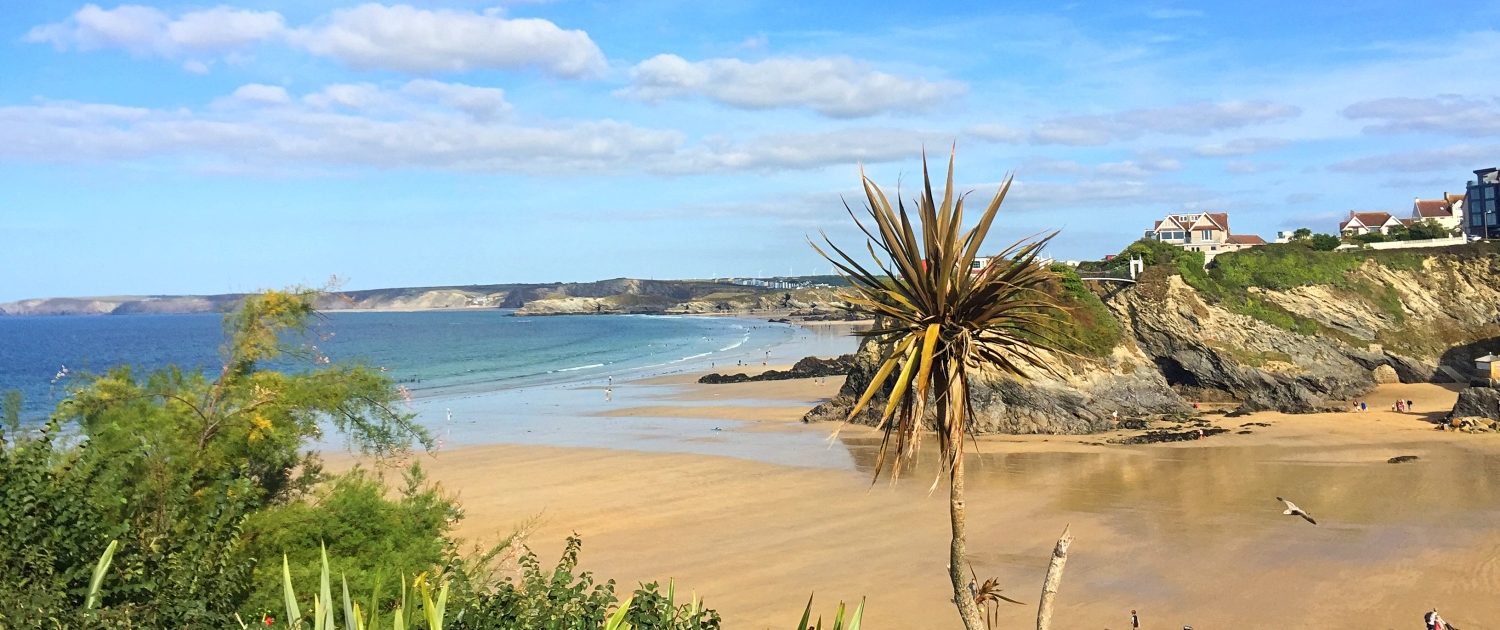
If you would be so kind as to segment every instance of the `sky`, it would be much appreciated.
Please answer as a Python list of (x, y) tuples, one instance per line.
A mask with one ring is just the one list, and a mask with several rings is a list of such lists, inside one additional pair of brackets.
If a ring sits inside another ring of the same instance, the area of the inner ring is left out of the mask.
[(958, 185), (982, 203), (1010, 172), (1016, 180), (989, 241), (995, 251), (1016, 238), (1060, 229), (1050, 254), (1059, 259), (1093, 259), (1119, 250), (1168, 212), (1229, 212), (1232, 232), (1263, 235), (1303, 226), (1330, 233), (1350, 210), (1385, 210), (1407, 217), (1413, 199), (1460, 191), (1475, 169), (1500, 165), (1499, 4), (1470, 2), (990, 3), (675, 1), (435, 2), (400, 4), (255, 0), (213, 3), (98, 4), (42, 0), (6, 4), (0, 35), (0, 301), (57, 296), (239, 292), (340, 279), (343, 288), (828, 273), (807, 240), (825, 233), (838, 244), (861, 244), (843, 203), (861, 208), (860, 171), (909, 200), (920, 181), (924, 148), (937, 169), (956, 145)]

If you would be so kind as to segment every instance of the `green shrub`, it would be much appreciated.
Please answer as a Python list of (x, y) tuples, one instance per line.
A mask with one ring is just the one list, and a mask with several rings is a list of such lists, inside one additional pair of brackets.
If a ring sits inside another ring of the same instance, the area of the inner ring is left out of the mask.
[(321, 554), (326, 545), (334, 574), (346, 576), (350, 587), (363, 594), (377, 589), (390, 597), (379, 604), (388, 606), (397, 594), (400, 578), (440, 569), (453, 551), (446, 535), (451, 524), (462, 515), (457, 505), (426, 484), (421, 467), (414, 465), (404, 473), (406, 482), (396, 499), (387, 499), (385, 485), (359, 468), (332, 479), (315, 493), (314, 499), (277, 505), (252, 513), (244, 525), (245, 555), (259, 560), (251, 577), (252, 591), (241, 612), (251, 615), (278, 608), (284, 598), (279, 580), (282, 565), (274, 560), (286, 557), (293, 580), (300, 583), (313, 581), (321, 569)]
[(1062, 330), (1064, 341), (1062, 346), (1069, 351), (1086, 356), (1097, 357), (1108, 356), (1123, 339), (1123, 333), (1119, 323), (1097, 295), (1089, 290), (1073, 268), (1062, 264), (1055, 264), (1050, 267), (1058, 279), (1057, 300), (1068, 316)]

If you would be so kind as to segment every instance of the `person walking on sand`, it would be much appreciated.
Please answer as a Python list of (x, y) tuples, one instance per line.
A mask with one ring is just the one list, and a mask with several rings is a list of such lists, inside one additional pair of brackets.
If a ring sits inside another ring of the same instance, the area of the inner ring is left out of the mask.
[(1424, 621), (1428, 630), (1451, 630), (1442, 619), (1435, 608), (1434, 608), (1424, 615)]
[(605, 401), (612, 401), (612, 387), (607, 386), (605, 390)]
[(1412, 412), (1414, 405), (1413, 401), (1407, 399), (1405, 402), (1407, 412)]
[(1137, 611), (1133, 609), (1131, 611), (1130, 618), (1131, 628), (1137, 630), (1140, 628)]
[(1361, 412), (1363, 412), (1367, 411), (1367, 403), (1363, 401), (1360, 401), (1359, 406)]

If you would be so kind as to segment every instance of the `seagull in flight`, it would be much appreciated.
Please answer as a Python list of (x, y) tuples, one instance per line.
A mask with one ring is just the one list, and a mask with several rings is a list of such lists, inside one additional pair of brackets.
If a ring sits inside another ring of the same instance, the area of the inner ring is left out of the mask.
[(1282, 513), (1285, 515), (1294, 515), (1299, 516), (1311, 524), (1316, 525), (1316, 521), (1305, 511), (1292, 502), (1280, 497), (1275, 498), (1285, 504), (1286, 510)]

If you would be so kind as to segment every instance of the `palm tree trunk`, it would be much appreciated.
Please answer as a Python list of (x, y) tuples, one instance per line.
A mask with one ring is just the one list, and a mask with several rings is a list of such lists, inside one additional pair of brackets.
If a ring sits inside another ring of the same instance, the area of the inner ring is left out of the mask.
[(964, 569), (968, 566), (965, 537), (966, 517), (964, 497), (964, 468), (963, 459), (961, 455), (954, 463), (950, 476), (950, 515), (952, 536), (950, 550), (950, 574), (954, 590), (954, 599), (966, 630), (981, 630), (985, 628), (983, 618), (973, 594), (968, 587), (969, 581)]
[(985, 626), (982, 614), (969, 585), (966, 543), (965, 471), (962, 450), (968, 412), (967, 390), (962, 365), (956, 362), (942, 361), (935, 372), (935, 391), (941, 393), (936, 397), (937, 414), (946, 420), (946, 434), (939, 437), (945, 456), (952, 452), (954, 457), (950, 471), (950, 521), (951, 527), (950, 564), (950, 576), (954, 590), (954, 601), (967, 630), (983, 630)]

